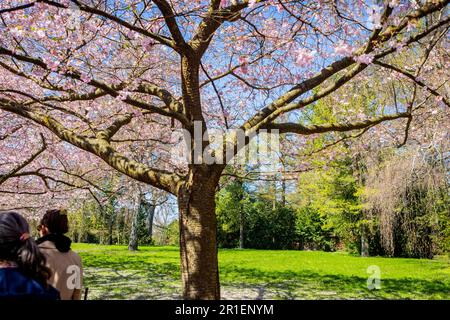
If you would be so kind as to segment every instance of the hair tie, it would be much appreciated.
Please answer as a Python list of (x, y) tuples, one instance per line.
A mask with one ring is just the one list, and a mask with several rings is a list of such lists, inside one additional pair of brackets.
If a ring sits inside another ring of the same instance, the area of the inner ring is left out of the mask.
[(28, 233), (23, 233), (20, 237), (20, 241), (24, 242), (25, 241), (29, 239), (30, 238), (30, 234)]

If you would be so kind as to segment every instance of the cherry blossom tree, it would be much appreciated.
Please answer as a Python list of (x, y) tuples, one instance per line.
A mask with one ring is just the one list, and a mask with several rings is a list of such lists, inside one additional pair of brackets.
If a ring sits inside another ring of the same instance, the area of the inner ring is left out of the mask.
[[(280, 133), (302, 136), (367, 129), (389, 121), (400, 120), (408, 129), (418, 107), (430, 104), (449, 107), (446, 94), (448, 61), (446, 36), (449, 26), (446, 0), (420, 1), (377, 1), (323, 0), (317, 1), (283, 0), (199, 0), (195, 1), (139, 0), (7, 0), (1, 2), (0, 83), (0, 165), (2, 190), (35, 191), (39, 184), (48, 188), (71, 179), (91, 185), (95, 179), (86, 179), (86, 172), (107, 170), (106, 165), (133, 179), (177, 196), (180, 219), (180, 250), (183, 296), (188, 299), (219, 299), (220, 295), (216, 241), (215, 193), (227, 161), (178, 162), (173, 159), (174, 148), (180, 143), (174, 132), (183, 128), (191, 160), (196, 151), (220, 160), (226, 157), (226, 153), (211, 147), (213, 140), (208, 134), (216, 130), (223, 131), (234, 155), (243, 150), (260, 130), (276, 130)], [(405, 90), (398, 103), (377, 97), (368, 113), (347, 112), (344, 98), (334, 100), (336, 115), (332, 122), (312, 123), (304, 115), (321, 100), (342, 97), (349, 84), (377, 85), (383, 94), (383, 76), (387, 71), (396, 87), (410, 82), (427, 99), (425, 103), (409, 97), (411, 90)], [(228, 129), (241, 129), (245, 136), (243, 145), (235, 135), (228, 134)], [(74, 173), (72, 169), (84, 167), (85, 172)]]

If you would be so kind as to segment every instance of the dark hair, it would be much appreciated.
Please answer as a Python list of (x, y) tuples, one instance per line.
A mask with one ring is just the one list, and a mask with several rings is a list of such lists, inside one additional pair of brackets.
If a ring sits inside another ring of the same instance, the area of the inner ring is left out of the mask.
[(15, 212), (0, 212), (0, 259), (17, 263), (18, 267), (23, 274), (38, 281), (42, 285), (47, 286), (47, 281), (51, 275), (50, 269), (46, 267), (46, 261), (45, 257), (40, 251), (35, 241), (29, 234), (29, 227), (27, 221), (19, 214)]
[(59, 234), (63, 234), (67, 233), (69, 229), (68, 224), (68, 219), (65, 210), (54, 209), (52, 210), (48, 210), (44, 215), (40, 221), (39, 227), (43, 226), (47, 227), (50, 233)]

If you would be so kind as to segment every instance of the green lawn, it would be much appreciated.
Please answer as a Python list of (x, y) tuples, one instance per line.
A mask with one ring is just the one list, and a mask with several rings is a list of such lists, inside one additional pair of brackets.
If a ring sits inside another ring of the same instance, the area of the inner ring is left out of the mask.
[[(223, 299), (450, 299), (450, 262), (443, 258), (434, 260), (372, 257), (363, 258), (340, 252), (332, 253), (308, 251), (238, 250), (219, 250), (219, 260)], [(179, 250), (175, 247), (141, 247), (138, 252), (129, 252), (125, 246), (108, 246), (81, 244), (74, 244), (72, 248), (81, 255), (85, 269), (85, 284), (89, 289), (89, 299), (179, 299), (180, 295)], [(367, 289), (367, 268), (372, 265), (379, 266), (381, 273), (381, 290), (371, 290)]]

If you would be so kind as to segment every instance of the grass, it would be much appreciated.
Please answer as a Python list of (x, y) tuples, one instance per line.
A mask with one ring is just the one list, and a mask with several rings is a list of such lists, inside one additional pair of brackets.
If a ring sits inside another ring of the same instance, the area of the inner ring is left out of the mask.
[[(219, 259), (222, 296), (226, 299), (450, 299), (450, 262), (443, 258), (431, 260), (425, 259), (386, 258), (378, 257), (363, 258), (340, 252), (331, 253), (316, 251), (231, 250), (230, 250), (219, 250)], [(129, 252), (125, 246), (106, 246), (87, 244), (74, 244), (72, 248), (82, 256), (85, 270), (85, 284), (89, 289), (89, 299), (175, 299), (180, 298), (179, 250), (175, 247), (142, 247), (136, 252)], [(371, 291), (367, 287), (367, 280), (369, 276), (366, 269), (372, 265), (379, 266), (381, 273), (381, 289)]]

